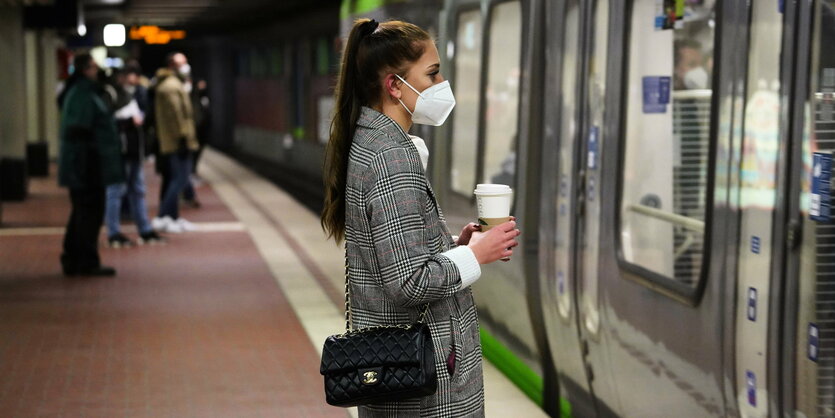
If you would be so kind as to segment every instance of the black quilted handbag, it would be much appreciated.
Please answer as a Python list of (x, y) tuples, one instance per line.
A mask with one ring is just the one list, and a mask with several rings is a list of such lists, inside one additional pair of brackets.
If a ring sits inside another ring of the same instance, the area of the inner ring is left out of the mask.
[(349, 290), (346, 264), (346, 333), (328, 337), (324, 344), (320, 372), (324, 377), (326, 400), (328, 404), (343, 407), (394, 401), (430, 395), (437, 391), (437, 379), (434, 361), (434, 350), (429, 328), (423, 321), (429, 305), (426, 305), (417, 323), (372, 327), (352, 330), (350, 324)]

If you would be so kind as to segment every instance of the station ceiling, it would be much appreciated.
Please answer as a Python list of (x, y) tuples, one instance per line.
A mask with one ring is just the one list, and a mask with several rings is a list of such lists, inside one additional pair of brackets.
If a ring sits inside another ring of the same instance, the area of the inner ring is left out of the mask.
[(339, 5), (340, 0), (82, 0), (84, 6), (86, 19), (91, 21), (137, 25), (177, 26), (186, 29), (201, 31), (221, 31), (241, 29), (262, 23), (291, 19), (293, 15), (305, 13), (320, 8), (331, 8)]

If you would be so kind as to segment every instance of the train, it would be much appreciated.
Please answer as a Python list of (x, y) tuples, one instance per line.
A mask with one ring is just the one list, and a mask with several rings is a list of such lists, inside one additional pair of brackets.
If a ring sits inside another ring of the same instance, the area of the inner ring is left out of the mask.
[[(279, 182), (290, 182), (315, 210), (321, 196), (321, 168), (341, 43), (356, 18), (401, 19), (420, 25), (433, 33), (442, 59), (441, 71), (452, 85), (458, 104), (443, 127), (416, 126), (411, 133), (423, 137), (431, 151), (429, 176), (452, 230), (476, 218), (473, 190), (477, 183), (504, 183), (514, 188), (513, 212), (524, 235), (512, 262), (487, 266), (473, 289), (479, 309), (483, 353), (552, 416), (599, 417), (835, 417), (835, 227), (832, 223), (832, 154), (835, 142), (835, 1), (587, 0), (344, 0), (337, 6), (339, 34), (323, 23), (287, 25), (281, 34), (259, 36), (262, 44), (280, 36), (282, 44), (255, 51), (246, 41), (227, 47), (236, 68), (217, 77), (234, 76), (235, 117), (227, 131), (225, 148), (243, 159), (264, 161)], [(269, 79), (272, 64), (280, 69)]]

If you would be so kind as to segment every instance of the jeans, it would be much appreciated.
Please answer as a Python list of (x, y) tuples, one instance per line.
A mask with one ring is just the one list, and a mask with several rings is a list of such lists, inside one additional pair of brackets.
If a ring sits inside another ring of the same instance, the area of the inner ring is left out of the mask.
[(179, 197), (190, 181), (190, 177), (192, 161), (192, 157), (191, 153), (186, 153), (182, 155), (177, 153), (167, 155), (168, 164), (170, 179), (162, 200), (160, 206), (159, 217), (168, 216), (175, 220), (179, 218)]
[(112, 237), (120, 232), (120, 217), (122, 201), (123, 196), (127, 195), (129, 206), (130, 204), (131, 214), (136, 224), (140, 234), (146, 234), (151, 232), (152, 228), (148, 220), (145, 202), (145, 186), (142, 161), (127, 161), (125, 165), (127, 182), (115, 184), (108, 186), (106, 190), (106, 202), (105, 221), (108, 231), (108, 236)]
[(74, 274), (82, 271), (94, 269), (100, 267), (100, 260), (98, 252), (98, 237), (104, 213), (105, 201), (105, 190), (100, 187), (70, 189), (70, 195), (72, 207), (64, 238), (61, 262), (65, 274)]

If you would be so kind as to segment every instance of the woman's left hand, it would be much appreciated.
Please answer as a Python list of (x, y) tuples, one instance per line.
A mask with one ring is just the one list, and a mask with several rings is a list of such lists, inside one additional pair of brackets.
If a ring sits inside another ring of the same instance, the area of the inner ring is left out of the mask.
[(480, 231), (482, 227), (478, 224), (473, 222), (466, 225), (462, 230), (457, 240), (456, 244), (460, 246), (468, 245), (469, 242), (472, 236), (473, 232)]

